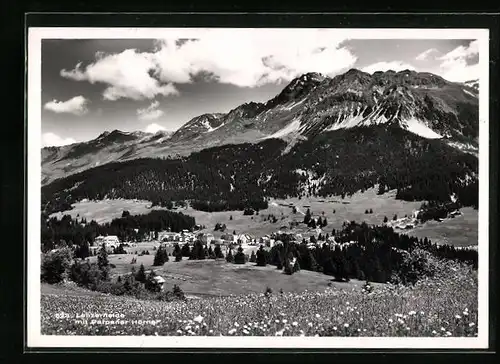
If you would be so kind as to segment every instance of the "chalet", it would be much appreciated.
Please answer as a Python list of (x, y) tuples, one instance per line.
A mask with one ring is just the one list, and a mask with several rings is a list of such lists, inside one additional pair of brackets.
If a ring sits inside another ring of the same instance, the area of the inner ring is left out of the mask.
[(154, 279), (155, 283), (159, 286), (162, 291), (164, 286), (165, 280), (163, 277), (159, 276), (156, 276), (152, 279)]
[(93, 255), (96, 255), (98, 251), (100, 248), (100, 246), (90, 246), (89, 249), (89, 253)]
[(240, 244), (246, 244), (250, 243), (253, 239), (250, 235), (246, 234), (241, 234), (239, 235), (235, 235), (233, 241)]

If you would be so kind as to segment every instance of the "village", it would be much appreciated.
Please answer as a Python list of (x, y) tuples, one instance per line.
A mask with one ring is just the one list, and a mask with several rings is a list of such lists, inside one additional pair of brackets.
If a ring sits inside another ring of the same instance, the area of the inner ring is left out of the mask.
[[(147, 243), (156, 249), (161, 246), (172, 248), (177, 244), (181, 246), (187, 244), (191, 247), (199, 240), (206, 248), (219, 246), (224, 254), (241, 246), (246, 255), (257, 249), (262, 245), (266, 250), (282, 243), (278, 238), (285, 235), (290, 241), (301, 242), (305, 241), (309, 250), (317, 247), (317, 241), (321, 239), (321, 244), (326, 243), (332, 250), (337, 245), (343, 245), (336, 242), (335, 235), (331, 233), (331, 229), (320, 228), (319, 220), (315, 220), (316, 228), (308, 228), (299, 232), (294, 228), (299, 222), (291, 223), (289, 227), (285, 226), (273, 233), (258, 237), (247, 233), (227, 232), (196, 232), (203, 227), (198, 225), (192, 231), (185, 229), (180, 232), (164, 231), (157, 232), (153, 231), (149, 232), (142, 242), (134, 242), (122, 241), (116, 236), (97, 236), (90, 248), (91, 254), (95, 255), (96, 251), (104, 244), (110, 254), (122, 244), (131, 251), (135, 248), (139, 248)], [(415, 210), (411, 215), (384, 221), (383, 225), (390, 227), (397, 231), (407, 231), (415, 228), (419, 223), (419, 210)], [(448, 213), (448, 219), (458, 216), (462, 213), (458, 210)]]

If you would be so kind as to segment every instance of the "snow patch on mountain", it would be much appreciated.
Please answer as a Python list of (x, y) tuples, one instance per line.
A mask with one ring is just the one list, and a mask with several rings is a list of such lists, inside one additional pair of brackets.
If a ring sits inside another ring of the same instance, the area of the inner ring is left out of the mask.
[(415, 118), (411, 118), (406, 120), (401, 121), (401, 126), (405, 129), (415, 134), (428, 139), (439, 139), (444, 137), (430, 128), (422, 121)]
[(478, 97), (478, 96), (469, 91), (465, 89), (463, 89), (464, 93), (465, 93), (476, 98)]
[(303, 98), (302, 100), (295, 102), (293, 102), (288, 105), (283, 107), (284, 110), (288, 110), (289, 111), (291, 110), (297, 106), (303, 103), (307, 98)]
[(365, 119), (362, 114), (358, 107), (357, 111), (357, 115), (355, 117), (353, 112), (348, 113), (350, 114), (345, 115), (339, 114), (336, 122), (329, 128), (324, 131), (332, 131), (340, 129), (348, 128), (352, 128), (357, 126)]
[(300, 123), (300, 119), (294, 119), (293, 121), (283, 128), (274, 133), (263, 138), (261, 139), (279, 138), (289, 134), (293, 132), (299, 131), (301, 126)]

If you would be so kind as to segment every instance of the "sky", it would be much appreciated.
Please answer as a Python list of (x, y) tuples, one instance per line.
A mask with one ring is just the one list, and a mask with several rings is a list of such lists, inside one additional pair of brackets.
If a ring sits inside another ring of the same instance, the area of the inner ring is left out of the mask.
[(245, 102), (264, 102), (275, 96), (294, 78), (306, 72), (318, 72), (332, 77), (355, 67), (367, 72), (410, 69), (422, 72), (433, 72), (451, 81), (460, 82), (479, 78), (477, 40), (431, 39), (344, 39), (324, 33), (288, 36), (253, 36), (251, 32), (240, 34), (228, 32), (226, 36), (203, 36), (193, 39), (43, 39), (42, 45), (42, 146), (58, 146), (93, 139), (103, 132), (112, 130), (156, 132), (160, 130), (174, 131), (194, 117), (204, 113), (227, 112)]

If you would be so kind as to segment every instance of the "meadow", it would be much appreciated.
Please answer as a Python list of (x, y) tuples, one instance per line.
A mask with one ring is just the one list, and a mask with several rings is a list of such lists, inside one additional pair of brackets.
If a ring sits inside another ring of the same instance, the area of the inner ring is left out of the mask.
[[(303, 270), (296, 274), (290, 276), (270, 265), (261, 268), (254, 263), (237, 264), (227, 263), (224, 259), (216, 260), (191, 260), (185, 259), (177, 263), (172, 258), (162, 266), (158, 267), (153, 266), (153, 255), (137, 256), (137, 264), (130, 264), (133, 255), (110, 255), (108, 258), (110, 263), (116, 265), (111, 270), (112, 277), (129, 273), (133, 266), (137, 272), (140, 265), (144, 264), (146, 271), (153, 270), (165, 279), (165, 289), (170, 290), (175, 283), (180, 286), (186, 295), (193, 297), (221, 296), (238, 295), (263, 292), (266, 286), (277, 292), (281, 290), (288, 292), (301, 292), (305, 290), (320, 291), (332, 286), (343, 287), (361, 287), (364, 282), (352, 279), (349, 283), (335, 282), (332, 277), (319, 272)], [(97, 257), (91, 257), (89, 261), (94, 262)], [(380, 285), (374, 282), (374, 286)]]
[[(340, 229), (345, 221), (365, 222), (369, 224), (381, 224), (386, 216), (391, 220), (395, 214), (399, 217), (411, 216), (414, 211), (419, 209), (421, 202), (409, 202), (395, 199), (396, 190), (389, 191), (378, 196), (375, 189), (369, 189), (363, 193), (359, 192), (345, 198), (336, 197), (323, 199), (314, 197), (306, 198), (291, 198), (284, 200), (270, 199), (268, 209), (259, 211), (259, 215), (245, 216), (242, 211), (202, 212), (189, 207), (175, 210), (196, 218), (197, 224), (207, 227), (199, 232), (214, 233), (217, 239), (222, 233), (213, 231), (216, 223), (226, 224), (227, 232), (245, 233), (255, 237), (260, 237), (280, 230), (287, 232), (299, 233), (305, 236), (315, 233), (303, 224), (290, 229), (290, 222), (303, 221), (303, 216), (309, 207), (314, 216), (325, 216), (329, 224), (323, 228), (324, 233), (330, 233), (333, 228)], [(438, 243), (459, 246), (478, 245), (478, 211), (471, 208), (463, 208), (461, 216), (439, 222), (429, 221), (410, 230), (406, 230), (405, 234), (416, 236), (420, 238), (426, 237)], [(114, 218), (119, 218), (125, 209), (133, 215), (146, 214), (151, 210), (151, 203), (147, 201), (117, 199), (113, 200), (79, 202), (74, 204), (72, 210), (56, 213), (50, 216), (61, 217), (65, 214), (80, 218), (84, 217), (89, 221), (93, 219), (102, 224), (110, 221)], [(273, 215), (279, 220), (275, 223), (267, 220), (267, 215)], [(296, 207), (298, 213), (294, 214), (290, 204)], [(372, 209), (373, 213), (365, 214), (366, 209)]]
[(426, 237), (432, 241), (441, 244), (445, 244), (462, 247), (478, 245), (478, 211), (468, 207), (461, 210), (462, 215), (447, 219), (442, 222), (433, 221), (428, 221), (421, 225), (416, 226), (415, 228), (406, 232), (409, 235), (424, 239)]
[[(477, 336), (477, 272), (465, 266), (448, 261), (441, 261), (439, 274), (432, 278), (422, 279), (412, 286), (374, 285), (370, 293), (361, 286), (349, 284), (290, 292), (273, 290), (272, 294), (264, 294), (266, 282), (261, 282), (260, 292), (247, 292), (243, 294), (168, 302), (143, 301), (132, 298), (98, 294), (88, 295), (74, 294), (64, 288), (54, 288), (50, 291), (42, 292), (41, 305), (41, 326), (43, 335), (147, 335), (170, 336), (180, 335), (201, 336), (375, 336), (389, 337), (400, 336), (433, 337)], [(122, 315), (121, 319), (107, 318), (81, 320), (78, 316), (104, 313)], [(286, 279), (308, 274), (301, 271)]]

